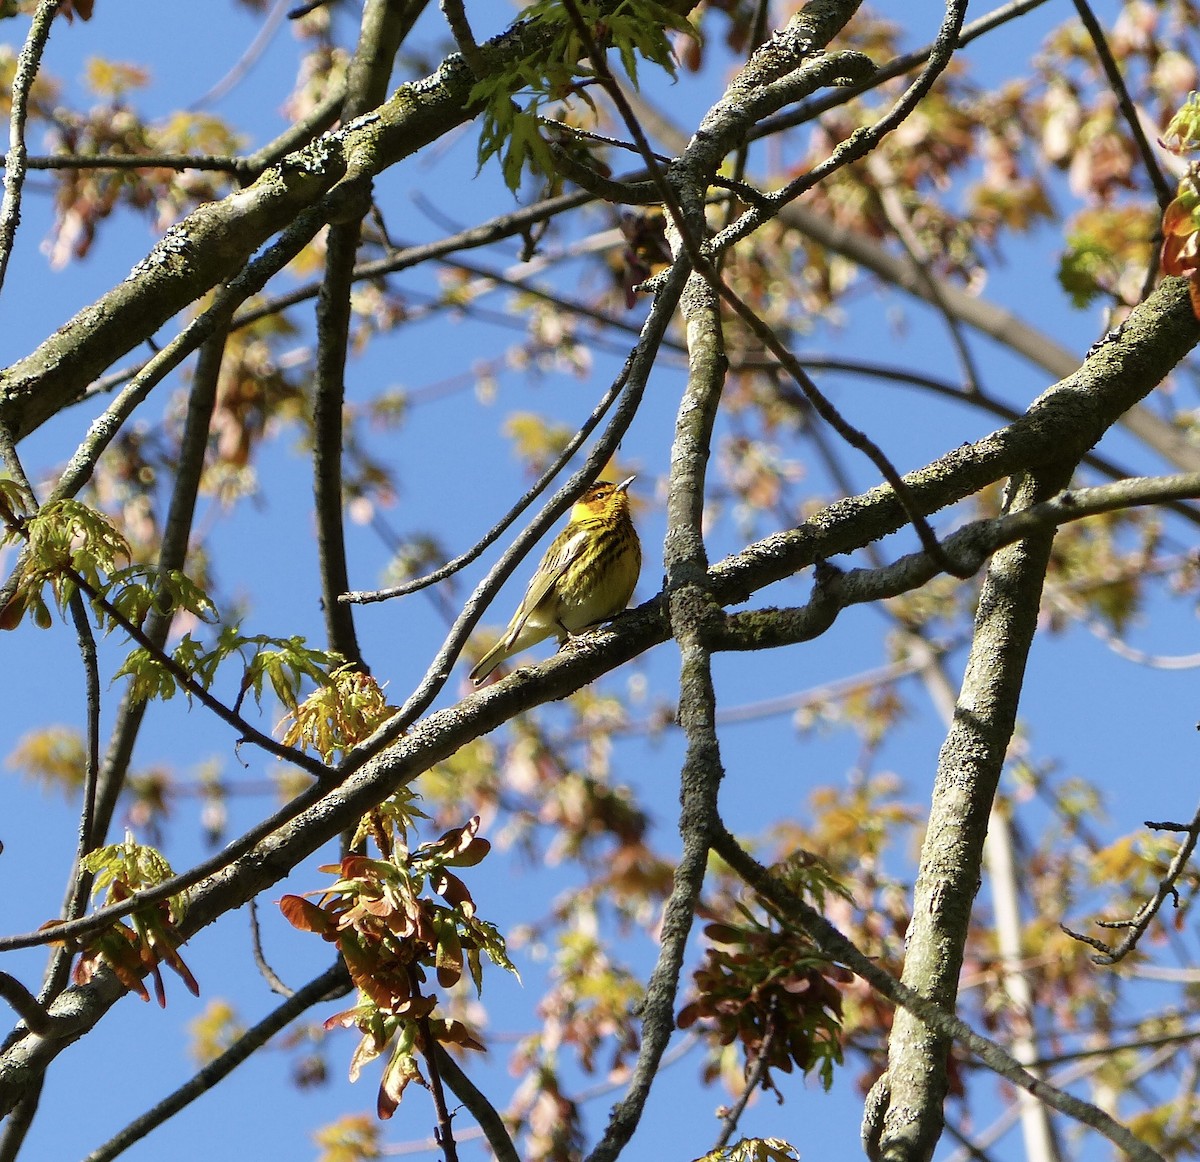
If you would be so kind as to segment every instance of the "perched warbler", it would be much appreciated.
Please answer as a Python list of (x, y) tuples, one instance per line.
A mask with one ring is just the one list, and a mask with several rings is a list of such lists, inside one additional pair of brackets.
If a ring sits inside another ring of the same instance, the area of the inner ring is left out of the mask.
[(470, 677), (477, 686), (504, 660), (554, 634), (561, 643), (589, 627), (610, 618), (626, 607), (635, 587), (641, 567), (641, 545), (629, 513), (628, 487), (635, 478), (631, 477), (617, 484), (601, 480), (591, 486), (573, 507), (569, 523), (552, 542), (537, 569), (521, 603), (500, 640), (471, 671)]

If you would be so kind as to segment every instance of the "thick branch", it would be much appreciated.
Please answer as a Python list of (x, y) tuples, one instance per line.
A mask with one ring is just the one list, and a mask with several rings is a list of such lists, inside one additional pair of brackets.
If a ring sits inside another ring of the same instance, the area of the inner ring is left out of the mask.
[[(459, 58), (453, 55), (429, 78), (400, 87), (385, 104), (341, 129), (328, 133), (272, 167), (250, 186), (214, 203), (202, 205), (170, 229), (125, 280), (77, 315), (32, 353), (0, 374), (0, 417), (20, 440), (81, 393), (90, 381), (213, 287), (233, 277), (268, 240), (337, 187), (365, 195), (373, 177), (473, 117), (479, 109), (467, 100), (475, 78)], [(536, 22), (520, 22), (481, 48), (494, 71), (531, 54), (545, 34)], [(334, 221), (340, 211), (331, 205), (325, 221)]]
[[(588, 1162), (614, 1162), (635, 1130), (671, 1035), (684, 953), (707, 868), (711, 838), (720, 826), (716, 796), (724, 772), (715, 727), (715, 700), (706, 630), (718, 608), (708, 592), (707, 557), (702, 534), (705, 470), (710, 451), (712, 431), (727, 369), (716, 294), (705, 278), (692, 273), (681, 299), (689, 349), (689, 380), (678, 410), (672, 449), (668, 507), (668, 529), (664, 547), (667, 607), (672, 636), (678, 641), (681, 655), (679, 719), (688, 741), (681, 777), (679, 829), (684, 843), (663, 919), (660, 954), (648, 984), (642, 1008), (642, 1043), (627, 1094), (614, 1109), (604, 1134)], [(704, 189), (683, 190), (681, 198), (685, 230), (702, 230)]]
[[(317, 350), (314, 381), (313, 426), (313, 483), (322, 602), (329, 648), (360, 668), (363, 664), (351, 609), (336, 599), (349, 588), (343, 525), (342, 459), (345, 376), (351, 320), (350, 296), (362, 214), (331, 226), (327, 236), (325, 269), (317, 304)], [(385, 94), (395, 55), (411, 22), (402, 18), (403, 8), (417, 14), (423, 4), (394, 5), (387, 0), (369, 0), (363, 11), (359, 43), (349, 71), (343, 121), (348, 122), (376, 107)], [(365, 214), (370, 202), (364, 198), (361, 208)]]
[(1129, 479), (1108, 485), (1069, 491), (1030, 508), (967, 524), (945, 539), (936, 555), (923, 551), (907, 554), (890, 563), (843, 571), (818, 560), (813, 595), (805, 605), (786, 609), (767, 609), (729, 614), (712, 632), (713, 646), (731, 650), (752, 650), (773, 648), (810, 640), (825, 632), (843, 609), (856, 605), (884, 601), (915, 590), (943, 572), (947, 560), (952, 565), (951, 576), (971, 576), (999, 549), (1036, 534), (1051, 533), (1060, 525), (1089, 516), (1145, 505), (1162, 505), (1185, 498), (1200, 499), (1200, 473), (1162, 477)]
[[(988, 819), (1015, 722), (1028, 654), (1037, 626), (1042, 588), (1054, 535), (1042, 532), (998, 552), (990, 564), (979, 601), (972, 647), (951, 727), (941, 751), (913, 903), (913, 919), (908, 933), (903, 983), (948, 1012), (954, 1009), (972, 903), (979, 884)], [(892, 1162), (928, 1162), (940, 1137), (947, 1080), (947, 1039), (909, 1011), (898, 1012), (890, 1035), (888, 1071), (873, 1090), (863, 1122), (863, 1142), (870, 1158)], [(1039, 475), (1028, 475), (1017, 489), (1012, 507), (1024, 509), (1065, 484), (1075, 467), (1076, 459), (1066, 456)]]
[(888, 974), (815, 910), (762, 867), (726, 832), (714, 838), (714, 849), (746, 883), (805, 931), (818, 949), (832, 961), (845, 965), (905, 1011), (916, 1014), (927, 1027), (961, 1044), (997, 1074), (1057, 1110), (1098, 1131), (1136, 1162), (1164, 1162), (1159, 1155), (1104, 1111), (1046, 1083), (1030, 1073), (999, 1045), (976, 1033), (966, 1023)]

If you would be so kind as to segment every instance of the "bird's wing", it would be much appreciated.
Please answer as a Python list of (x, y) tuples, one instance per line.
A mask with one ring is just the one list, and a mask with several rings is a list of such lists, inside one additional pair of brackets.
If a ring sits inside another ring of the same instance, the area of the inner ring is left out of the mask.
[(561, 536), (550, 547), (534, 575), (506, 636), (507, 640), (515, 640), (529, 618), (588, 542), (589, 534), (586, 529), (582, 529), (568, 537)]

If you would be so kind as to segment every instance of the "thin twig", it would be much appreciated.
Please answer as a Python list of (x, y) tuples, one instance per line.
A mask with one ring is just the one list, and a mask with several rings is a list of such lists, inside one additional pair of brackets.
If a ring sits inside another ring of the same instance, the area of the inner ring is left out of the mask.
[[(432, 1054), (441, 1077), (468, 1110), (485, 1136), (497, 1162), (521, 1162), (503, 1119), (485, 1095), (475, 1086), (449, 1053), (441, 1045), (434, 1043)], [(460, 1133), (460, 1140), (465, 1136)]]
[(251, 172), (244, 159), (232, 156), (177, 154), (100, 154), (65, 154), (37, 155), (26, 158), (26, 169), (38, 171), (88, 170), (110, 170), (121, 171), (151, 169), (166, 169), (179, 172), (194, 171), (222, 172), (244, 177), (250, 176)]
[(126, 418), (159, 382), (205, 341), (227, 327), (234, 310), (297, 256), (328, 219), (330, 211), (323, 201), (300, 214), (275, 242), (245, 267), (240, 274), (215, 293), (209, 306), (186, 325), (172, 340), (149, 360), (101, 417), (96, 420), (64, 471), (51, 499), (74, 495), (91, 475), (98, 457), (120, 430)]
[(273, 992), (286, 998), (293, 997), (296, 991), (287, 986), (268, 963), (262, 946), (261, 931), (258, 918), (256, 899), (251, 899), (248, 906), (253, 953), (255, 964)]
[(714, 1151), (725, 1147), (736, 1130), (742, 1114), (745, 1110), (754, 1092), (767, 1075), (771, 1055), (779, 1027), (777, 1013), (779, 993), (772, 991), (768, 1004), (768, 1025), (752, 1065), (745, 1077), (741, 1092), (734, 1104), (723, 1116), (721, 1129), (714, 1144)]
[(233, 67), (211, 88), (187, 107), (189, 112), (194, 112), (227, 96), (248, 74), (264, 53), (282, 23), (286, 10), (287, 0), (275, 0), (263, 24)]
[[(446, 1162), (458, 1162), (457, 1146), (454, 1137), (452, 1117), (445, 1100), (445, 1091), (442, 1084), (436, 1041), (433, 1037), (429, 1016), (418, 1019), (426, 1049), (425, 1056), (429, 1071), (429, 1086), (437, 1118), (435, 1137), (441, 1149)], [(420, 995), (414, 976), (414, 995)]]
[(963, 332), (962, 323), (950, 309), (931, 270), (932, 260), (917, 233), (904, 206), (890, 165), (877, 152), (869, 155), (866, 165), (877, 185), (881, 208), (926, 289), (927, 296), (943, 319), (962, 368), (965, 388), (973, 394), (982, 394), (982, 379)]
[(50, 32), (51, 24), (64, 0), (41, 0), (32, 20), (29, 32), (18, 57), (11, 87), (10, 134), (9, 149), (5, 158), (3, 199), (0, 203), (0, 288), (3, 287), (21, 213), (21, 196), (26, 174), (26, 152), (25, 132), (29, 109), (30, 94)]
[(37, 497), (22, 464), (11, 431), (0, 421), (0, 456), (8, 473), (18, 484), (25, 495), (26, 501), (32, 511), (37, 511)]
[(345, 383), (351, 313), (349, 296), (354, 257), (358, 245), (359, 219), (331, 226), (327, 239), (324, 276), (317, 304), (317, 350), (314, 378), (312, 469), (322, 607), (329, 646), (359, 670), (365, 669), (351, 609), (337, 598), (349, 588), (345, 545), (342, 467)]
[[(562, 195), (539, 202), (524, 209), (498, 216), (484, 223), (435, 242), (407, 247), (382, 259), (359, 264), (353, 269), (356, 281), (376, 278), (420, 265), (433, 258), (443, 257), (457, 251), (478, 248), (524, 233), (537, 224), (593, 201), (592, 196), (586, 192)], [(245, 308), (234, 317), (232, 324), (234, 328), (244, 327), (288, 307), (313, 298), (319, 293), (320, 282), (312, 282), (261, 304)]]
[(947, 1120), (945, 1124), (945, 1131), (958, 1142), (962, 1153), (975, 1162), (994, 1162), (993, 1157), (980, 1147), (959, 1127)]
[(1116, 1055), (1143, 1049), (1155, 1049), (1169, 1045), (1186, 1045), (1200, 1040), (1200, 1027), (1193, 1026), (1181, 1032), (1147, 1037), (1140, 1037), (1133, 1040), (1120, 1042), (1111, 1041), (1106, 1044), (1073, 1051), (1045, 1055), (1029, 1063), (1031, 1068), (1044, 1069), (1075, 1061), (1102, 1059), (1110, 1060)]
[(1128, 928), (1125, 937), (1114, 947), (1060, 925), (1065, 934), (1094, 948), (1098, 954), (1092, 957), (1093, 963), (1106, 966), (1118, 963), (1134, 950), (1164, 902), (1169, 898), (1178, 899), (1177, 881), (1186, 868), (1200, 837), (1200, 806), (1191, 822), (1181, 828), (1178, 824), (1145, 822), (1147, 827), (1158, 830), (1183, 830), (1185, 835), (1168, 868), (1167, 872), (1159, 882), (1153, 894), (1129, 920), (1096, 922), (1106, 928)]
[(1075, 8), (1090, 38), (1108, 82), (1128, 127), (1156, 196), (1160, 209), (1164, 209), (1175, 198), (1175, 192), (1162, 170), (1142, 126), (1141, 120), (1110, 47), (1103, 29), (1097, 20), (1087, 0), (1073, 0)]
[(764, 320), (712, 271), (721, 298), (730, 305), (752, 332), (779, 361), (799, 387), (817, 414), (836, 431), (841, 438), (868, 457), (895, 492), (923, 546), (931, 556), (942, 559), (945, 570), (954, 576), (956, 567), (943, 552), (937, 538), (912, 493), (886, 455), (866, 433), (849, 423), (819, 389), (798, 360)]
[[(327, 237), (325, 267), (316, 308), (317, 332), (313, 411), (313, 477), (321, 600), (329, 646), (359, 670), (366, 671), (351, 607), (337, 599), (350, 588), (345, 541), (342, 461), (344, 437), (345, 372), (348, 357), (354, 263), (360, 242), (362, 218), (371, 206), (365, 199), (355, 213), (331, 225)], [(363, 7), (358, 43), (349, 70), (342, 121), (350, 121), (374, 108), (384, 99), (397, 51), (424, 4), (395, 5), (388, 0), (367, 0)]]
[(131, 621), (108, 599), (97, 590), (81, 575), (68, 567), (62, 572), (99, 608), (140, 647), (148, 652), (172, 677), (183, 690), (240, 733), (240, 741), (252, 742), (273, 756), (292, 763), (320, 780), (330, 774), (327, 766), (302, 750), (282, 744), (253, 726), (239, 714), (214, 697), (190, 672), (148, 637), (143, 628)]
[[(525, 233), (533, 226), (591, 201), (591, 195), (574, 193), (545, 200), (522, 210), (500, 216), (452, 237), (435, 242), (405, 248), (386, 258), (355, 265), (353, 277), (356, 282), (376, 278), (422, 264), (430, 259), (446, 256), (456, 251), (473, 249)], [(234, 331), (244, 328), (293, 306), (316, 298), (320, 292), (321, 281), (314, 281), (287, 293), (240, 308), (229, 323), (229, 330)], [(143, 363), (120, 370), (93, 382), (80, 399), (108, 392), (140, 373), (147, 365)]]
[[(68, 604), (70, 615), (76, 630), (78, 645), (85, 672), (86, 700), (86, 736), (83, 801), (79, 828), (76, 867), (80, 866), (83, 857), (97, 845), (96, 822), (97, 783), (100, 769), (100, 687), (96, 643), (82, 595), (77, 591), (72, 593)], [(68, 910), (68, 919), (81, 914), (86, 898), (86, 887), (76, 894), (75, 907)]]
[[(334, 223), (328, 232), (324, 271), (316, 306), (317, 334), (313, 412), (313, 479), (322, 603), (329, 646), (357, 668), (366, 670), (351, 611), (336, 598), (349, 587), (345, 548), (343, 483), (342, 472), (345, 378), (351, 316), (350, 298), (354, 261), (360, 241), (361, 213), (355, 213), (349, 220)], [(385, 93), (395, 55), (403, 34), (399, 8), (376, 0), (370, 0), (363, 8), (358, 45), (350, 69), (342, 118), (346, 122), (374, 107)], [(369, 210), (369, 202), (362, 203), (362, 212)]]
[[(748, 41), (748, 47), (752, 53), (765, 41), (770, 10), (769, 0), (757, 0)], [(734, 181), (738, 183), (744, 182), (751, 141), (747, 138), (738, 144), (732, 174)], [(736, 213), (734, 198), (730, 197), (725, 204), (725, 226), (729, 225)]]

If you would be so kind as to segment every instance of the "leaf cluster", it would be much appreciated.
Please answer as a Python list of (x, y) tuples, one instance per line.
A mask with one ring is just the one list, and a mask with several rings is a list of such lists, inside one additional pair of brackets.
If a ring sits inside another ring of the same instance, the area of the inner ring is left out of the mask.
[(6, 525), (0, 543), (24, 540), (27, 548), (18, 567), (15, 593), (0, 613), (0, 628), (14, 629), (29, 611), (38, 627), (49, 628), (53, 621), (43, 590), (49, 584), (54, 602), (63, 613), (82, 579), (94, 592), (104, 588), (103, 574), (115, 574), (120, 563), (132, 559), (128, 541), (101, 512), (70, 498), (51, 502), (29, 517), (20, 493), (12, 482), (6, 482), (1, 513)]
[[(818, 953), (807, 936), (772, 918), (764, 921), (739, 904), (743, 923), (714, 922), (703, 929), (711, 945), (693, 976), (694, 998), (678, 1013), (677, 1026), (686, 1029), (704, 1020), (720, 1045), (741, 1044), (748, 1072), (758, 1070), (763, 1088), (775, 1088), (770, 1073), (773, 1068), (789, 1074), (795, 1065), (806, 1075), (815, 1069), (826, 1091), (832, 1084), (834, 1067), (842, 1063), (842, 988), (853, 976)], [(799, 858), (780, 870), (782, 877), (822, 906), (827, 892), (845, 893), (817, 860)]]
[[(1165, 273), (1187, 278), (1194, 312), (1200, 319), (1200, 167), (1193, 161), (1180, 181), (1175, 199), (1164, 210), (1162, 224), (1162, 266)], [(1168, 125), (1162, 144), (1179, 156), (1194, 154), (1200, 149), (1200, 96), (1193, 92)]]
[(71, 499), (52, 501), (30, 516), (21, 490), (11, 481), (0, 481), (0, 519), (5, 524), (0, 544), (23, 540), (26, 548), (16, 571), (13, 594), (0, 614), (0, 629), (15, 629), (28, 612), (40, 628), (49, 628), (53, 620), (44, 590), (49, 586), (53, 603), (62, 615), (81, 585), (90, 596), (100, 623), (106, 632), (123, 625), (141, 626), (151, 612), (164, 615), (183, 611), (209, 623), (216, 620), (217, 610), (205, 591), (180, 570), (120, 563), (132, 560), (129, 542), (108, 516), (87, 504)]
[(807, 1074), (815, 1069), (826, 1091), (832, 1086), (834, 1067), (842, 1063), (841, 1030), (842, 997), (838, 986), (849, 980), (849, 975), (817, 954), (808, 940), (796, 934), (763, 928), (710, 924), (704, 930), (708, 939), (726, 947), (708, 949), (703, 963), (692, 975), (697, 997), (682, 1008), (676, 1020), (680, 1028), (687, 1029), (703, 1019), (711, 1023), (720, 1044), (740, 1043), (749, 1069), (763, 1068), (763, 1088), (774, 1088), (769, 1070), (791, 1073), (794, 1065)]
[[(181, 940), (177, 927), (186, 913), (186, 896), (177, 893), (167, 899), (135, 909), (130, 916), (131, 926), (119, 921), (101, 931), (85, 945), (72, 975), (77, 984), (87, 984), (104, 963), (113, 971), (124, 986), (148, 1002), (150, 996), (141, 978), (149, 974), (154, 981), (156, 1000), (165, 1008), (165, 990), (159, 967), (162, 962), (174, 970), (194, 996), (199, 994), (199, 984), (177, 951)], [(138, 891), (152, 888), (172, 878), (174, 873), (168, 861), (155, 848), (138, 843), (127, 833), (125, 841), (96, 849), (82, 858), (82, 868), (94, 876), (93, 897), (104, 896), (103, 905), (118, 904), (133, 897)], [(56, 921), (44, 926), (50, 930), (60, 922)]]
[(168, 657), (141, 646), (133, 650), (114, 676), (130, 678), (130, 691), (133, 697), (145, 700), (156, 698), (168, 700), (182, 687), (190, 701), (191, 693), (182, 679), (185, 675), (205, 691), (211, 688), (223, 663), (235, 656), (243, 663), (236, 707), (252, 691), (258, 705), (268, 685), (282, 704), (298, 709), (300, 688), (305, 678), (324, 686), (330, 682), (330, 669), (341, 665), (340, 655), (309, 647), (302, 636), (279, 638), (263, 635), (244, 635), (236, 624), (221, 627), (213, 645), (209, 646), (186, 633)]
[(745, 1138), (730, 1146), (720, 1147), (704, 1155), (694, 1162), (795, 1162), (799, 1155), (795, 1148), (785, 1141), (777, 1138)]
[[(478, 79), (470, 94), (470, 102), (484, 105), (478, 156), (480, 168), (492, 156), (500, 156), (505, 183), (515, 192), (526, 169), (548, 174), (555, 170), (550, 147), (542, 132), (541, 112), (547, 103), (577, 96), (596, 109), (585, 87), (595, 81), (596, 71), (587, 58), (587, 47), (563, 0), (538, 0), (523, 11), (523, 19), (543, 34), (534, 52)], [(575, 3), (574, 8), (601, 50), (615, 50), (628, 77), (637, 87), (639, 57), (652, 62), (674, 77), (677, 65), (668, 32), (672, 29), (698, 38), (698, 32), (685, 17), (654, 0), (624, 0), (612, 8), (594, 1)]]
[(392, 824), (404, 824), (412, 812), (405, 802), (388, 815), (364, 823), (364, 829), (383, 841), (383, 858), (354, 855), (320, 869), (340, 877), (313, 903), (301, 896), (287, 895), (279, 903), (285, 918), (298, 929), (315, 933), (338, 947), (358, 992), (357, 1005), (328, 1019), (326, 1026), (357, 1027), (363, 1036), (350, 1064), (350, 1080), (356, 1080), (363, 1066), (392, 1046), (378, 1095), (377, 1112), (382, 1119), (392, 1116), (409, 1082), (425, 1083), (416, 1057), (431, 1053), (435, 1043), (483, 1049), (462, 1021), (432, 1017), (438, 999), (421, 991), (429, 968), (434, 970), (439, 988), (450, 988), (459, 983), (466, 967), (478, 993), (482, 988), (482, 954), (501, 967), (516, 973), (497, 928), (477, 916), (474, 902), (464, 882), (448, 868), (476, 866), (487, 854), (491, 844), (478, 836), (479, 817), (410, 852), (393, 838)]
[[(367, 738), (396, 713), (396, 708), (388, 705), (382, 689), (374, 678), (349, 665), (339, 666), (326, 674), (323, 668), (334, 655), (299, 647), (256, 652), (252, 661), (270, 678), (278, 696), (289, 708), (285, 721), (291, 721), (281, 741), (290, 746), (310, 746), (327, 762)], [(305, 673), (318, 682), (316, 689), (300, 704), (295, 699), (296, 684)], [(299, 661), (308, 661), (310, 668), (300, 669)]]

